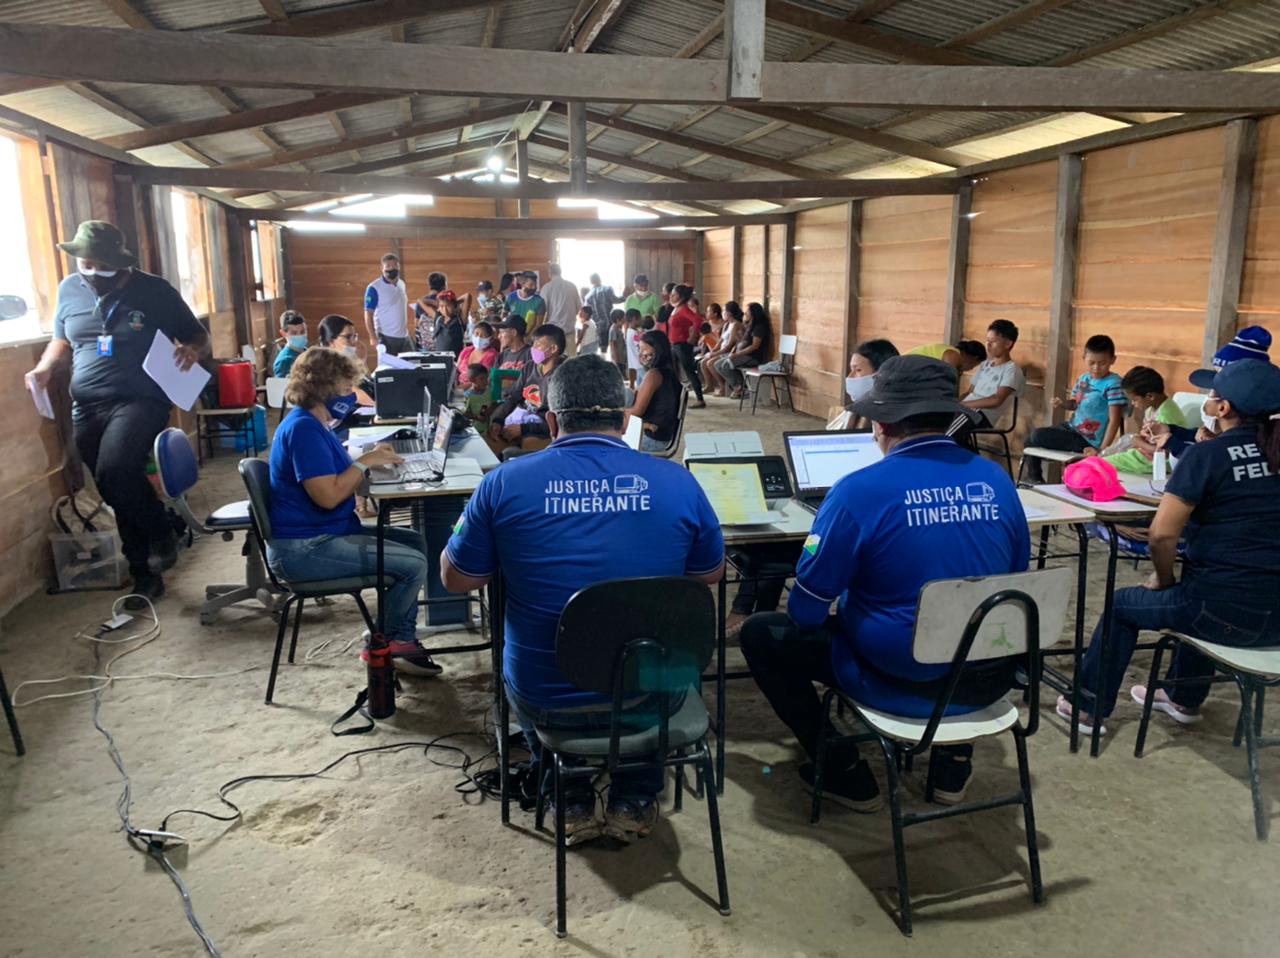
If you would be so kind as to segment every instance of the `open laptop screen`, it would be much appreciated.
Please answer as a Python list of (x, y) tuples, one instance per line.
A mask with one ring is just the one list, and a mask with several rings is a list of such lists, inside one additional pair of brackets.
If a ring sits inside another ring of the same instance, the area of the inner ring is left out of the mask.
[(784, 434), (787, 456), (795, 482), (797, 493), (802, 496), (826, 492), (843, 476), (880, 460), (883, 456), (871, 433), (817, 431), (813, 432), (789, 432)]
[(446, 454), (451, 440), (454, 418), (453, 412), (448, 406), (440, 405), (434, 430), (433, 445), (433, 450)]

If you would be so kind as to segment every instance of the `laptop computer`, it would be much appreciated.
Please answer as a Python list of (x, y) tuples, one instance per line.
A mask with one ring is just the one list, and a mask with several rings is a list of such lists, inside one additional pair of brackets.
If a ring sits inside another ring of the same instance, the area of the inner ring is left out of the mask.
[(722, 526), (755, 525), (771, 524), (782, 520), (785, 516), (774, 505), (791, 497), (791, 487), (781, 457), (733, 456), (689, 460), (687, 467), (704, 491)]
[(834, 484), (846, 475), (881, 460), (882, 454), (871, 433), (828, 432), (823, 431), (784, 432), (784, 443), (788, 465), (794, 482), (796, 502), (814, 514)]
[(414, 452), (403, 456), (404, 462), (400, 464), (372, 469), (369, 476), (371, 484), (399, 484), (409, 482), (438, 481), (443, 478), (453, 432), (454, 412), (448, 406), (440, 405), (435, 423), (430, 449), (424, 452)]

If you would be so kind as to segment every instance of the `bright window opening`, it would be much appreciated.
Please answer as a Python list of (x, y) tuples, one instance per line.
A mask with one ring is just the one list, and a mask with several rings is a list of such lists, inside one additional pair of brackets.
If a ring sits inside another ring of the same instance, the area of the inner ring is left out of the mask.
[(612, 286), (616, 292), (621, 292), (625, 285), (624, 241), (620, 240), (603, 240), (563, 238), (556, 240), (557, 260), (561, 265), (564, 278), (580, 288), (590, 286), (589, 279), (593, 273), (598, 273), (604, 285)]
[(18, 160), (18, 144), (11, 138), (0, 136), (0, 223), (4, 223), (4, 229), (0, 230), (0, 296), (17, 296), (28, 305), (25, 314), (17, 317), (0, 319), (0, 342), (15, 342), (41, 335), (33, 273), (27, 241), (27, 232), (23, 209)]

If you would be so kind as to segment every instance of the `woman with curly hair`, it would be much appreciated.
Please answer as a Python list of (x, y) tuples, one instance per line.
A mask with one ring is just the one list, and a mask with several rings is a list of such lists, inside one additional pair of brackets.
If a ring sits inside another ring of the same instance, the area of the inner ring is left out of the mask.
[[(285, 580), (343, 579), (377, 573), (377, 530), (363, 525), (355, 514), (355, 495), (371, 468), (402, 462), (389, 445), (378, 444), (354, 460), (331, 430), (357, 406), (355, 387), (362, 368), (351, 357), (334, 349), (308, 349), (294, 362), (286, 389), (286, 400), (294, 406), (277, 429), (270, 452), (271, 522), (272, 538), (267, 550), (272, 569)], [(420, 534), (410, 529), (389, 526), (385, 531), (384, 555), (386, 634), (395, 668), (413, 675), (435, 675), (441, 671), (416, 639), (417, 600), (428, 575), (425, 545)]]

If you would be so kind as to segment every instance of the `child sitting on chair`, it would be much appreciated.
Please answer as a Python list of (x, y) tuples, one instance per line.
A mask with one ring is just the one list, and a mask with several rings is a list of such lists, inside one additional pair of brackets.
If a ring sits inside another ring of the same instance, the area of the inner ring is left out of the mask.
[[(1028, 441), (1029, 446), (1093, 455), (1112, 445), (1121, 433), (1125, 411), (1128, 404), (1119, 376), (1111, 371), (1115, 361), (1115, 347), (1112, 339), (1105, 335), (1094, 335), (1087, 340), (1083, 354), (1086, 370), (1076, 382), (1069, 400), (1056, 396), (1051, 399), (1052, 407), (1070, 410), (1073, 414), (1067, 422), (1033, 430)], [(1027, 478), (1034, 483), (1043, 483), (1043, 460), (1029, 456), (1027, 464)]]
[[(1181, 409), (1165, 392), (1164, 379), (1158, 371), (1144, 366), (1137, 366), (1127, 372), (1120, 383), (1128, 402), (1135, 412), (1141, 414), (1143, 425), (1152, 422), (1181, 426), (1186, 425)], [(1103, 449), (1102, 454), (1119, 472), (1147, 476), (1152, 475), (1154, 454), (1157, 447), (1137, 434), (1126, 434), (1110, 447)]]
[(485, 427), (493, 405), (490, 390), (489, 368), (480, 363), (471, 363), (467, 369), (469, 385), (463, 392), (466, 416), (473, 422)]

